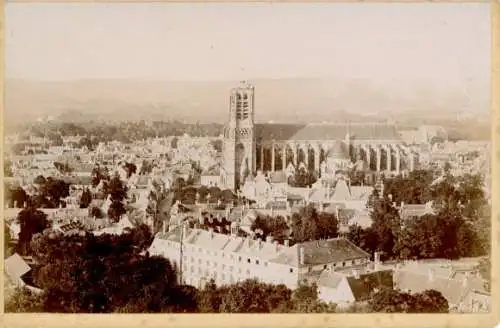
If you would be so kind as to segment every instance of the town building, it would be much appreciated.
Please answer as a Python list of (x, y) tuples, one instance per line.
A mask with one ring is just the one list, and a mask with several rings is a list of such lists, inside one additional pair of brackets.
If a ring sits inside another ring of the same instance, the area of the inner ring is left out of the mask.
[(159, 255), (169, 259), (179, 273), (180, 282), (200, 288), (207, 282), (212, 279), (219, 285), (231, 284), (248, 279), (255, 278), (263, 282), (274, 284), (283, 284), (292, 289), (296, 288), (301, 284), (307, 284), (312, 282), (311, 277), (322, 271), (359, 267), (368, 264), (370, 255), (346, 239), (340, 238), (299, 243), (291, 246), (288, 240), (281, 244), (269, 237), (267, 240), (254, 239), (250, 236), (242, 237), (238, 235), (239, 228), (237, 223), (231, 223), (231, 234), (218, 233), (212, 230), (190, 229), (187, 224), (175, 227), (170, 231), (158, 233), (148, 251), (152, 255)]

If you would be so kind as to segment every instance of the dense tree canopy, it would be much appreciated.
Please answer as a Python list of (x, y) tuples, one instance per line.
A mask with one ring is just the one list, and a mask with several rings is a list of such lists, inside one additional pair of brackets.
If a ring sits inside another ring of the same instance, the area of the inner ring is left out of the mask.
[(233, 284), (217, 287), (213, 282), (209, 282), (198, 294), (198, 301), (199, 311), (203, 313), (294, 313), (319, 313), (334, 312), (336, 306), (327, 304), (319, 300), (317, 286), (301, 286), (293, 291), (288, 288), (284, 285), (273, 285), (260, 282), (254, 279), (250, 279)]
[(54, 162), (54, 167), (62, 174), (66, 174), (72, 172), (73, 169), (72, 169), (68, 163), (66, 163), (56, 162), (58, 161)]
[(298, 171), (297, 169), (295, 174), (289, 182), (292, 187), (298, 187), (302, 188), (307, 187), (311, 187), (313, 183), (317, 182), (317, 178), (311, 171), (307, 171), (307, 170), (303, 168), (300, 168)]
[(485, 286), (486, 290), (490, 290), (491, 288), (491, 260), (489, 256), (484, 258), (479, 262), (479, 272), (482, 277), (485, 281)]
[(101, 182), (101, 180), (109, 181), (110, 177), (109, 178), (109, 173), (106, 167), (102, 167), (98, 165), (92, 169), (91, 176), (92, 182), (92, 186), (95, 187)]
[(23, 188), (19, 186), (15, 187), (10, 187), (6, 186), (5, 191), (5, 199), (6, 205), (7, 203), (9, 207), (15, 207), (20, 208), (24, 207), (24, 205), (28, 200), (29, 197)]
[(56, 208), (61, 206), (64, 207), (66, 205), (63, 199), (69, 196), (69, 192), (70, 184), (65, 182), (62, 180), (50, 177), (42, 179), (39, 179), (39, 189), (37, 193), (31, 197), (28, 201), (32, 207), (41, 208)]
[(152, 236), (148, 229), (139, 227), (119, 236), (111, 235), (94, 236), (90, 234), (82, 235), (66, 236), (49, 232), (37, 235), (33, 240), (32, 247), (37, 251), (33, 254), (41, 266), (35, 278), (35, 283), (44, 290), (43, 306), (46, 312), (160, 312), (167, 306), (175, 302), (177, 283), (176, 273), (168, 260), (161, 257), (141, 255), (151, 241)]
[(124, 201), (127, 195), (127, 189), (126, 185), (122, 182), (117, 174), (110, 180), (110, 181), (106, 188), (107, 189), (106, 193), (110, 195), (111, 199), (111, 204), (107, 213), (109, 217), (118, 222), (122, 215), (126, 213)]
[(381, 312), (396, 313), (400, 312), (407, 313), (448, 313), (448, 302), (442, 295), (440, 292), (433, 290), (428, 290), (418, 294), (412, 294), (384, 288), (375, 293), (369, 301), (369, 309), (374, 312)]
[(258, 216), (254, 221), (250, 227), (253, 232), (255, 232), (257, 237), (265, 239), (269, 236), (273, 238), (273, 240), (278, 241), (281, 245), (285, 239), (289, 239), (290, 229), (287, 223), (285, 218), (281, 216), (271, 217), (273, 216)]
[(396, 244), (397, 236), (401, 229), (401, 220), (397, 209), (389, 199), (385, 198), (381, 198), (375, 202), (375, 204), (370, 213), (372, 221), (370, 229), (376, 237), (376, 250), (382, 252), (383, 256), (392, 257), (394, 252), (393, 250)]
[(292, 235), (293, 241), (297, 243), (322, 239), (335, 238), (338, 234), (338, 220), (333, 213), (319, 212), (311, 205), (309, 205), (301, 209), (299, 213), (295, 213), (292, 215), (291, 222)]
[(25, 255), (31, 254), (30, 242), (32, 238), (35, 234), (40, 233), (50, 226), (50, 224), (45, 213), (37, 209), (32, 207), (28, 207), (20, 211), (17, 218), (19, 222), (20, 226), (19, 240), (17, 250), (20, 254)]
[(35, 294), (29, 290), (24, 288), (16, 288), (10, 296), (5, 298), (4, 311), (7, 313), (37, 313), (44, 312), (43, 298), (39, 295)]
[(4, 160), (4, 177), (12, 177), (13, 175), (12, 167), (12, 163), (8, 160)]
[(80, 208), (88, 208), (88, 207), (92, 201), (92, 195), (89, 189), (87, 188), (85, 189), (84, 189), (80, 198), (79, 204), (80, 206)]

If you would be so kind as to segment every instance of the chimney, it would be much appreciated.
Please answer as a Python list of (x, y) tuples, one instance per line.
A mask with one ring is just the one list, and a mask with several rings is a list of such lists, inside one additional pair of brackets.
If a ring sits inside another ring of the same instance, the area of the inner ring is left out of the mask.
[(213, 228), (209, 228), (208, 230), (210, 235), (210, 237), (212, 240), (214, 236), (214, 232)]
[(466, 275), (462, 280), (462, 287), (465, 288), (467, 287), (469, 282), (468, 275)]
[(403, 208), (405, 204), (404, 201), (401, 201), (400, 207)]
[(305, 258), (304, 253), (304, 249), (305, 248), (301, 247), (299, 249), (299, 261), (300, 265), (304, 265), (305, 261), (304, 256)]
[(285, 247), (289, 247), (289, 239), (285, 239), (284, 241), (284, 245)]
[(273, 241), (273, 237), (270, 235), (269, 234), (266, 238), (266, 242), (268, 243), (272, 243)]
[(17, 208), (18, 207), (18, 203), (15, 199), (14, 201), (14, 208)]
[(185, 238), (188, 234), (189, 226), (187, 222), (184, 222), (183, 225), (183, 235)]
[(428, 280), (432, 282), (433, 281), (434, 281), (435, 276), (435, 272), (434, 268), (429, 268), (428, 273)]
[(375, 252), (374, 255), (374, 271), (379, 270), (380, 266), (380, 254), (379, 252)]
[(167, 229), (167, 225), (166, 221), (163, 221), (162, 229), (162, 233), (165, 234)]
[(276, 252), (280, 251), (279, 250), (279, 245), (278, 241), (273, 241), (273, 243), (275, 247)]

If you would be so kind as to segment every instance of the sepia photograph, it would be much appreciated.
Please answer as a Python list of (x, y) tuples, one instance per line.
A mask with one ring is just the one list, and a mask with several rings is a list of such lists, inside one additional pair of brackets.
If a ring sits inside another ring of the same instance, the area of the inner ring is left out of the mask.
[(3, 300), (5, 313), (208, 313), (304, 313), (311, 314), (386, 313), (492, 313), (492, 159), (492, 5), (488, 3), (11, 3), (4, 8), (3, 213)]

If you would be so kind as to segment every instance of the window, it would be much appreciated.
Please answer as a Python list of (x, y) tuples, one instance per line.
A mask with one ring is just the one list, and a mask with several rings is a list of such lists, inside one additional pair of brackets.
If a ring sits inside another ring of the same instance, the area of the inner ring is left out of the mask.
[(327, 269), (327, 265), (325, 265), (324, 264), (323, 269)]
[(259, 265), (259, 260), (256, 260), (256, 264)]
[(353, 265), (355, 264), (355, 260), (350, 261), (352, 262), (352, 266)]
[(268, 266), (268, 262), (265, 262), (264, 265), (266, 268)]
[(290, 268), (289, 271), (291, 273), (293, 273), (293, 268)]
[(241, 256), (237, 259), (241, 262), (242, 261), (242, 257)]
[(342, 262), (342, 266), (345, 267), (346, 263), (344, 262)]
[(309, 273), (312, 272), (312, 267), (309, 267), (308, 270)]
[(247, 263), (251, 263), (251, 259), (247, 259)]

